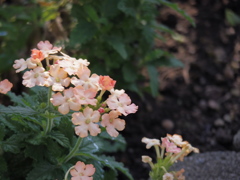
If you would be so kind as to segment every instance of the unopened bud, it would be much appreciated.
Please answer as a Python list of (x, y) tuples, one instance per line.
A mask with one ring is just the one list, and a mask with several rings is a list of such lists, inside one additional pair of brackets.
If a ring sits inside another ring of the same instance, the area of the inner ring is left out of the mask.
[(101, 107), (97, 110), (101, 113), (104, 113), (105, 112), (104, 108)]
[(142, 162), (147, 163), (148, 163), (152, 162), (152, 158), (148, 156), (142, 156)]

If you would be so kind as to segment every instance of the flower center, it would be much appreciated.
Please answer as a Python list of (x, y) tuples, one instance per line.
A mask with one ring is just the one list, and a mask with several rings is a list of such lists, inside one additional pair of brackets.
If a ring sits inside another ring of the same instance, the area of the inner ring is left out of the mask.
[(84, 122), (87, 124), (88, 124), (92, 121), (89, 119), (88, 119)]

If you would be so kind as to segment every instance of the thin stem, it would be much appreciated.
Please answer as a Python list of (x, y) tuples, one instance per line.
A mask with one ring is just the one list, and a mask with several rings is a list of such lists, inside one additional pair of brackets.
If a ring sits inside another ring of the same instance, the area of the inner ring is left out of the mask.
[(71, 166), (73, 167), (69, 168), (65, 175), (64, 180), (68, 180), (68, 178), (67, 178), (70, 171), (70, 170), (74, 169), (75, 166)]
[(159, 148), (157, 145), (154, 145), (154, 146), (157, 156), (158, 159), (161, 158)]
[[(47, 124), (45, 131), (45, 135), (49, 132), (50, 132), (53, 126), (53, 120), (55, 119), (51, 118), (51, 115), (49, 111), (48, 111)], [(47, 104), (48, 110), (51, 108), (51, 104), (50, 100), (52, 92), (51, 86), (50, 88), (49, 86), (48, 95), (48, 99)]]
[(165, 150), (165, 147), (161, 147), (161, 159), (163, 159)]
[(76, 144), (75, 145), (71, 151), (69, 153), (62, 161), (64, 163), (65, 163), (71, 159), (75, 154), (78, 150), (82, 142), (82, 138), (80, 136), (77, 140)]

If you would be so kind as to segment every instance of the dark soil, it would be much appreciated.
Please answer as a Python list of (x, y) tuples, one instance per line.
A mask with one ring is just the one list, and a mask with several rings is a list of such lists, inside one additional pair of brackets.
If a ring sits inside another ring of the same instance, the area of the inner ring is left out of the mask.
[[(141, 141), (142, 137), (155, 138), (165, 137), (167, 133), (172, 134), (179, 134), (183, 136), (183, 139), (188, 141), (194, 146), (200, 149), (200, 152), (221, 151), (235, 151), (233, 144), (233, 137), (240, 128), (240, 63), (240, 29), (239, 25), (234, 26), (230, 26), (225, 17), (225, 11), (229, 9), (239, 14), (240, 1), (222, 0), (216, 0), (212, 1), (206, 0), (181, 0), (175, 1), (194, 18), (196, 23), (196, 28), (192, 27), (185, 19), (171, 9), (167, 8), (160, 9), (159, 21), (175, 29), (178, 33), (184, 37), (184, 42), (177, 42), (168, 37), (166, 43), (157, 42), (156, 46), (170, 51), (185, 64), (185, 68), (160, 68), (159, 71), (161, 75), (159, 78), (160, 84), (159, 90), (160, 96), (156, 98), (146, 94), (143, 100), (138, 95), (130, 94), (133, 102), (139, 106), (138, 112), (134, 115), (130, 115), (127, 119), (127, 124), (126, 129), (122, 133), (128, 144), (126, 152), (117, 154), (116, 158), (121, 161), (129, 168), (131, 173), (136, 180), (148, 180), (149, 166), (141, 162), (141, 155), (148, 155), (154, 157), (154, 149), (146, 150), (144, 145)], [(126, 179), (122, 177), (119, 179)]]

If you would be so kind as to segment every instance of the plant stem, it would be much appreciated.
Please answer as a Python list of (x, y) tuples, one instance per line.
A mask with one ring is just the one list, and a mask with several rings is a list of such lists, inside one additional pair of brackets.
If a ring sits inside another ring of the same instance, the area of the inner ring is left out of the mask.
[(64, 163), (65, 163), (71, 159), (75, 154), (78, 150), (82, 142), (82, 138), (80, 136), (77, 140), (76, 144), (75, 145), (71, 151), (69, 153), (62, 161)]
[(75, 166), (71, 166), (73, 167), (69, 168), (65, 175), (64, 180), (68, 180), (68, 178), (67, 178), (70, 171), (70, 170), (74, 169)]
[[(49, 132), (51, 131), (53, 124), (53, 120), (55, 119), (51, 118), (51, 115), (49, 111), (48, 112), (47, 123), (46, 128), (44, 134), (45, 132), (45, 135)], [(48, 110), (50, 110), (51, 104), (50, 100), (52, 92), (52, 90), (50, 86), (48, 92), (48, 97), (47, 106)]]

